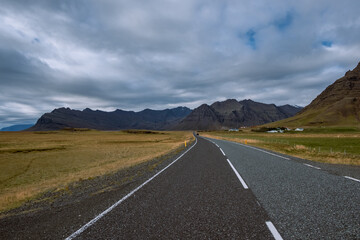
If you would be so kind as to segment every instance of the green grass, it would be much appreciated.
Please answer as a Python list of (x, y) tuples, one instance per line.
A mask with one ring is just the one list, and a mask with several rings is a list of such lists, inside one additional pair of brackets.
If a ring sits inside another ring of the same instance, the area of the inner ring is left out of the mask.
[(213, 132), (205, 133), (209, 136), (245, 143), (245, 139), (248, 144), (283, 153), (290, 155), (315, 161), (338, 164), (360, 165), (360, 134), (357, 128), (327, 128), (325, 129), (309, 129), (302, 132), (274, 133), (269, 133), (243, 132), (238, 133), (222, 132)]

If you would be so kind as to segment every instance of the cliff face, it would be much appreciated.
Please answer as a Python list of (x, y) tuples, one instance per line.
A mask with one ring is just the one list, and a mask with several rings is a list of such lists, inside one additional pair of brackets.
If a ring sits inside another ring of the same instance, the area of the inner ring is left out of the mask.
[(194, 110), (175, 127), (177, 130), (214, 130), (234, 128), (239, 128), (245, 126), (254, 126), (276, 121), (282, 119), (293, 116), (296, 113), (301, 110), (301, 108), (288, 105), (278, 107), (273, 104), (265, 104), (256, 102), (249, 100), (238, 101), (234, 99), (230, 99), (222, 102), (216, 102), (209, 106), (209, 105), (204, 104)]

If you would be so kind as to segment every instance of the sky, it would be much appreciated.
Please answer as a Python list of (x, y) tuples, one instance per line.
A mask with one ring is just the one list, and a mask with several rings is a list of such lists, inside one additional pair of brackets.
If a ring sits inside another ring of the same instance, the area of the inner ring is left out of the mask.
[(265, 103), (286, 104), (306, 106), (329, 85), (355, 67), (360, 60), (360, 0), (271, 0), (216, 0), (210, 1), (196, 0), (126, 0), (83, 0), (31, 0), (0, 0), (0, 128), (14, 124), (33, 123), (43, 114), (59, 107), (67, 107), (80, 110), (87, 108), (111, 111), (118, 109), (139, 111), (146, 108), (161, 109), (183, 106), (195, 108), (204, 103), (209, 104), (231, 98), (239, 100), (248, 99)]

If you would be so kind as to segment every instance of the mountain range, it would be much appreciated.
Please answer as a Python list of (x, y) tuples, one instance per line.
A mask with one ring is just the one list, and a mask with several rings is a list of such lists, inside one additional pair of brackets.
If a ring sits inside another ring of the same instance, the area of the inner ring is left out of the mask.
[(204, 104), (195, 109), (176, 126), (175, 129), (180, 130), (215, 130), (236, 128), (254, 126), (276, 121), (293, 116), (303, 108), (289, 105), (279, 106), (272, 104), (266, 104), (248, 100), (238, 101), (234, 99), (230, 99), (220, 102), (216, 102), (210, 105)]
[(329, 86), (307, 106), (304, 108), (289, 105), (277, 106), (273, 104), (266, 104), (248, 100), (239, 101), (232, 99), (214, 103), (210, 105), (204, 104), (192, 110), (185, 107), (180, 107), (172, 109), (158, 110), (146, 109), (140, 112), (117, 110), (112, 112), (96, 111), (87, 108), (82, 111), (65, 108), (59, 108), (54, 110), (50, 113), (46, 113), (39, 119), (35, 125), (28, 129), (33, 131), (44, 130), (57, 130), (65, 128), (86, 128), (104, 130), (137, 129), (162, 130), (215, 130), (246, 127), (267, 124), (267, 126), (285, 126), (289, 127), (310, 126), (334, 126), (343, 125), (359, 126), (360, 122), (360, 63), (352, 71), (348, 71), (345, 76), (337, 80)]
[(95, 111), (87, 108), (82, 111), (77, 110), (73, 110), (69, 108), (59, 108), (54, 110), (50, 113), (46, 113), (40, 117), (35, 125), (27, 130), (33, 131), (54, 130), (58, 130), (66, 128), (85, 128), (103, 130), (137, 129), (164, 130), (172, 128), (182, 119), (188, 115), (191, 111), (189, 108), (183, 107), (178, 107), (173, 109), (157, 110), (146, 109), (140, 112), (117, 110), (110, 112), (106, 112), (98, 110)]
[(330, 85), (307, 106), (303, 109), (295, 116), (281, 121), (269, 124), (275, 126), (286, 126), (290, 127), (305, 126), (360, 126), (360, 62), (352, 71), (350, 70), (343, 76)]
[(54, 110), (50, 113), (46, 113), (40, 117), (35, 125), (28, 129), (31, 131), (56, 130), (67, 128), (84, 128), (104, 130), (138, 129), (161, 130), (208, 130), (236, 128), (261, 124), (275, 121), (292, 116), (298, 112), (301, 108), (288, 105), (278, 107), (273, 104), (266, 104), (255, 102), (251, 100), (244, 100), (239, 102), (233, 98), (222, 102), (216, 102), (209, 106), (204, 104), (192, 111), (188, 108), (184, 107), (180, 107), (172, 109), (158, 110), (145, 109), (139, 112), (118, 110), (111, 112), (95, 111), (88, 108), (81, 111), (68, 108), (59, 108)]

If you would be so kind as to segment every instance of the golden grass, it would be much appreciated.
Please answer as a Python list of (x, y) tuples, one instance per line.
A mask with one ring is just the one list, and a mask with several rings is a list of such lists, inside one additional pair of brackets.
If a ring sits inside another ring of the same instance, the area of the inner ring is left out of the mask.
[(74, 132), (66, 131), (58, 131), (56, 132), (0, 132), (0, 212), (20, 205), (26, 200), (32, 198), (46, 190), (55, 188), (60, 189), (65, 187), (69, 183), (106, 174), (147, 161), (166, 154), (184, 145), (184, 141), (193, 141), (192, 132), (157, 132), (153, 134), (146, 132), (124, 132), (78, 131)]

